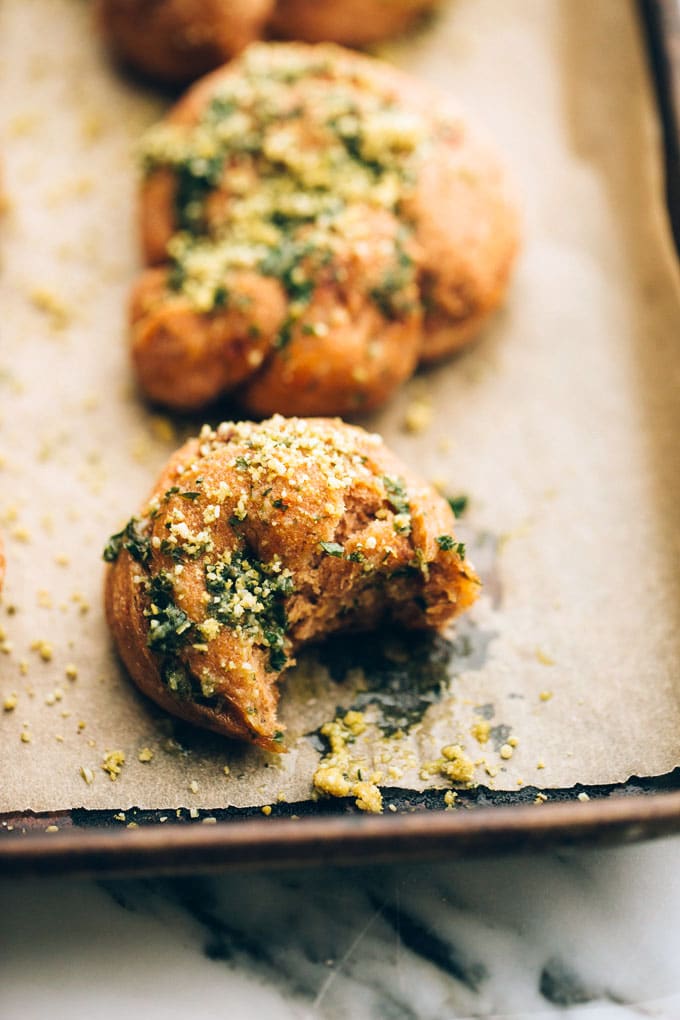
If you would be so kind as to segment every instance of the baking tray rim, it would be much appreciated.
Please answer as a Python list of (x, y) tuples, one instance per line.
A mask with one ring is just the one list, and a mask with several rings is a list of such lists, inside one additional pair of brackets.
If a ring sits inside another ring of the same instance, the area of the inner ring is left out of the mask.
[(150, 824), (134, 828), (67, 828), (58, 832), (6, 833), (0, 841), (0, 875), (132, 875), (216, 871), (234, 867), (267, 868), (293, 866), (372, 864), (411, 860), (459, 858), (472, 852), (488, 854), (522, 850), (538, 851), (553, 846), (626, 843), (680, 832), (680, 791), (666, 793), (613, 796), (606, 800), (578, 801), (419, 812), (382, 817), (352, 815), (225, 821), (208, 826), (203, 824), (175, 825)]
[[(576, 800), (547, 803), (420, 811), (392, 816), (326, 815), (299, 818), (246, 819), (219, 821), (214, 825), (146, 823), (135, 830), (116, 826), (84, 828), (73, 821), (69, 810), (55, 814), (27, 812), (4, 816), (4, 828), (0, 829), (0, 875), (106, 875), (195, 872), (237, 867), (279, 867), (300, 865), (347, 864), (462, 857), (467, 854), (535, 850), (553, 846), (621, 843), (680, 833), (680, 795), (680, 791), (622, 794), (581, 802)], [(650, 68), (656, 80), (656, 94), (664, 136), (670, 224), (680, 250), (680, 194), (672, 194), (673, 168), (677, 165), (680, 124), (680, 11), (673, 0), (637, 0), (641, 26), (646, 36)], [(58, 832), (45, 832), (47, 814), (51, 823), (64, 819), (67, 824)], [(26, 831), (7, 831), (9, 817), (16, 827), (26, 825)]]

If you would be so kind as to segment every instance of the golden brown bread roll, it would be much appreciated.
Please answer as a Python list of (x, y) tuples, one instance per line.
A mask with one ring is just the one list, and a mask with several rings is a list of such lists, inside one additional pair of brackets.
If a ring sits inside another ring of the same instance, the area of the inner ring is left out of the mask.
[(437, 5), (438, 0), (282, 0), (134, 0), (98, 0), (101, 28), (113, 51), (130, 66), (159, 81), (179, 83), (187, 82), (218, 67), (262, 35), (267, 25), (280, 37), (310, 42), (330, 41), (352, 46), (362, 46), (405, 31), (423, 14)]
[(98, 0), (99, 19), (104, 34), (117, 56), (136, 70), (162, 82), (175, 83), (188, 82), (224, 63), (260, 36), (274, 5), (274, 0)]
[(454, 535), (454, 517), (447, 502), (405, 468), (376, 435), (331, 419), (287, 419), (277, 416), (262, 423), (224, 423), (215, 431), (207, 427), (172, 456), (141, 513), (108, 543), (104, 557), (110, 562), (105, 585), (106, 615), (122, 660), (139, 689), (170, 712), (196, 724), (273, 751), (283, 749), (276, 711), (280, 676), (302, 645), (335, 631), (370, 629), (387, 619), (409, 628), (440, 628), (475, 601), (479, 582)]
[(323, 0), (277, 0), (270, 24), (274, 33), (282, 38), (313, 42), (329, 41), (349, 46), (362, 47), (408, 30), (418, 19), (438, 5), (439, 0)]
[(232, 390), (249, 414), (349, 414), (382, 404), (420, 361), (441, 357), (469, 341), (504, 296), (517, 245), (517, 217), (495, 155), (478, 139), (444, 97), (385, 64), (332, 46), (257, 44), (232, 64), (197, 83), (146, 140), (141, 216), (143, 250), (150, 268), (137, 285), (132, 297), (132, 354), (141, 385), (149, 398), (179, 409), (193, 409)]

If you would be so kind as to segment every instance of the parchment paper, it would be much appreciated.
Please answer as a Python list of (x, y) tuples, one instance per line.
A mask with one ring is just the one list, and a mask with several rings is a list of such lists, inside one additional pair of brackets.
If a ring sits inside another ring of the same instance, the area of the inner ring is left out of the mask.
[[(621, 781), (632, 775), (660, 775), (680, 764), (680, 470), (680, 312), (677, 274), (663, 211), (658, 128), (633, 6), (620, 0), (457, 0), (423, 33), (385, 51), (393, 60), (454, 92), (504, 149), (523, 207), (526, 242), (508, 305), (473, 349), (412, 382), (383, 412), (364, 423), (382, 432), (401, 455), (453, 494), (468, 493), (467, 533), (498, 547), (474, 621), (479, 631), (495, 633), (484, 668), (465, 670), (452, 681), (451, 696), (431, 708), (409, 739), (417, 764), (389, 782), (421, 788), (417, 766), (456, 741), (478, 762), (477, 781), (509, 791), (524, 783), (549, 787)], [(294, 743), (290, 754), (266, 757), (204, 734), (180, 731), (134, 691), (112, 653), (101, 610), (102, 545), (138, 506), (167, 455), (196, 423), (159, 421), (133, 391), (126, 348), (125, 301), (138, 261), (134, 220), (135, 177), (133, 151), (141, 130), (160, 116), (166, 100), (112, 70), (91, 28), (91, 6), (78, 0), (5, 0), (0, 11), (2, 162), (8, 208), (0, 226), (2, 262), (0, 277), (0, 513), (8, 563), (1, 613), (0, 696), (10, 707), (0, 714), (0, 810), (252, 805), (307, 798), (318, 753), (301, 732), (312, 729), (353, 698), (308, 658), (284, 686), (282, 712)], [(402, 427), (410, 403), (424, 394), (434, 413), (430, 429), (413, 436)], [(108, 750), (123, 750), (127, 760), (114, 783), (100, 766)], [(481, 746), (469, 732), (483, 718), (492, 723), (494, 739)], [(497, 753), (511, 735), (518, 741), (509, 760)], [(145, 746), (154, 752), (151, 762), (137, 761)]]

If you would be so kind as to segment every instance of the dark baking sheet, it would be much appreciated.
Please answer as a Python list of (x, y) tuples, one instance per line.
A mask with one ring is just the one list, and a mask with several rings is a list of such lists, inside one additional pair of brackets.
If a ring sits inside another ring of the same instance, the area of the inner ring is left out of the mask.
[[(51, 814), (26, 813), (0, 816), (0, 865), (6, 873), (142, 873), (152, 871), (189, 871), (247, 865), (270, 866), (326, 861), (334, 863), (451, 856), (580, 842), (598, 843), (628, 841), (680, 831), (680, 774), (680, 769), (657, 779), (631, 779), (627, 784), (546, 791), (549, 800), (536, 805), (537, 787), (528, 786), (515, 793), (491, 792), (485, 789), (459, 792), (456, 811), (442, 811), (442, 791), (421, 794), (393, 788), (385, 792), (386, 815), (366, 818), (348, 801), (326, 801), (273, 805), (270, 817), (263, 818), (260, 808), (200, 811), (192, 818), (187, 810), (129, 811), (119, 820), (114, 812), (81, 810)], [(676, 245), (680, 251), (680, 8), (674, 0), (642, 0), (639, 4), (664, 132), (667, 202)]]

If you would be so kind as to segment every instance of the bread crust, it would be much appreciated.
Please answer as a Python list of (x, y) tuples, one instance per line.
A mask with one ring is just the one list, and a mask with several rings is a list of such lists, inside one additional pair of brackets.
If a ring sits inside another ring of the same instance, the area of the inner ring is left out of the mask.
[[(381, 405), (418, 365), (452, 353), (471, 341), (505, 296), (518, 245), (518, 216), (496, 155), (444, 96), (383, 63), (336, 47), (261, 43), (229, 66), (208, 76), (189, 90), (149, 142), (149, 161), (141, 195), (141, 233), (144, 258), (154, 269), (153, 282), (142, 282), (133, 301), (132, 355), (143, 388), (152, 399), (180, 409), (197, 408), (224, 392), (234, 392), (244, 411), (253, 414), (351, 415)], [(232, 308), (190, 307), (186, 301), (196, 277), (249, 222), (242, 210), (259, 209), (256, 229), (272, 232), (264, 247), (278, 258), (287, 246), (309, 244), (310, 254), (300, 257), (295, 269), (310, 286), (302, 301), (254, 255), (249, 288), (242, 289), (226, 261), (222, 281), (228, 294), (249, 300), (257, 339), (248, 375), (241, 362), (220, 368), (217, 352), (229, 359), (234, 346), (246, 357), (248, 353), (235, 325), (245, 326), (247, 316), (234, 317)], [(171, 145), (220, 146), (214, 110), (225, 105), (228, 128), (235, 104), (242, 103), (251, 146), (244, 155), (241, 136), (226, 146), (217, 175), (200, 193), (200, 225), (186, 226), (184, 166)], [(272, 209), (278, 173), (297, 202), (319, 201), (320, 186), (304, 183), (311, 165), (311, 181), (328, 171), (323, 159), (341, 145), (342, 169), (320, 188), (327, 205), (336, 195), (338, 208), (329, 221), (326, 213), (283, 228)], [(339, 104), (358, 122), (358, 140), (342, 136), (327, 112)], [(163, 353), (170, 349), (178, 367), (174, 391), (171, 367), (161, 369)], [(186, 372), (190, 363), (205, 377), (188, 386)], [(138, 294), (156, 294), (146, 313)], [(178, 264), (184, 275), (177, 291), (174, 281)], [(355, 174), (356, 190), (348, 193), (346, 181)], [(284, 144), (280, 157), (271, 155), (274, 145)], [(187, 357), (177, 353), (185, 335)], [(191, 267), (199, 251), (198, 271)]]
[(277, 37), (315, 43), (325, 41), (360, 47), (406, 31), (423, 15), (438, 5), (439, 0), (322, 0), (207, 0), (98, 0), (99, 21), (102, 33), (117, 56), (135, 70), (161, 82), (175, 84), (187, 83), (227, 62), (268, 29)]
[(98, 0), (98, 13), (101, 30), (116, 55), (136, 71), (164, 83), (179, 84), (189, 82), (229, 60), (262, 34), (266, 22), (273, 9), (274, 0)]
[(439, 0), (326, 0), (322, 4), (312, 0), (278, 0), (270, 24), (274, 34), (285, 39), (294, 39), (312, 43), (329, 41), (348, 46), (362, 47), (405, 32), (419, 19), (439, 5)]
[(227, 423), (185, 444), (171, 457), (140, 516), (109, 543), (105, 593), (106, 616), (118, 651), (135, 684), (165, 710), (198, 725), (272, 751), (283, 749), (276, 716), (279, 680), (301, 646), (339, 630), (367, 630), (386, 620), (415, 629), (443, 627), (475, 600), (480, 583), (454, 536), (454, 517), (446, 501), (407, 469), (377, 437), (333, 419), (287, 419), (277, 416), (262, 423)]

